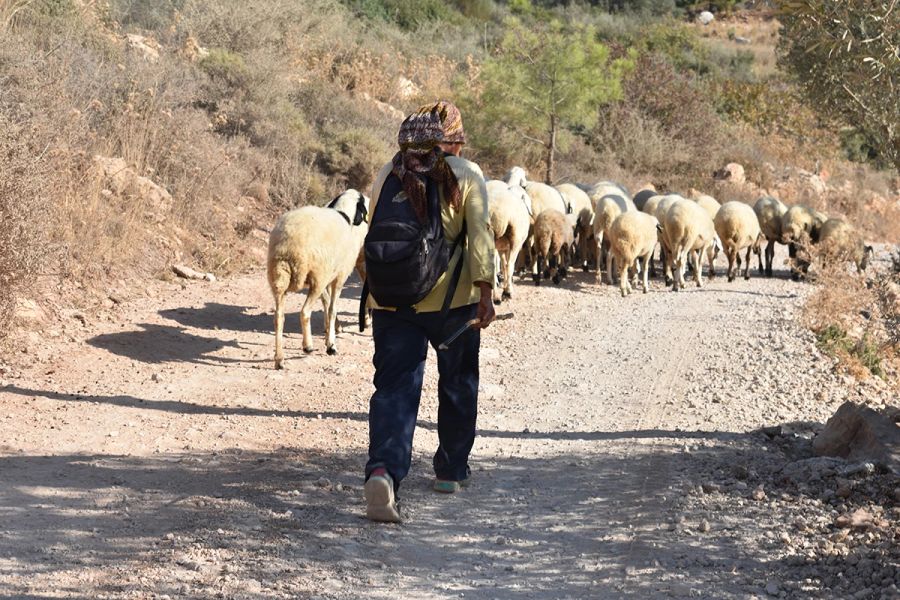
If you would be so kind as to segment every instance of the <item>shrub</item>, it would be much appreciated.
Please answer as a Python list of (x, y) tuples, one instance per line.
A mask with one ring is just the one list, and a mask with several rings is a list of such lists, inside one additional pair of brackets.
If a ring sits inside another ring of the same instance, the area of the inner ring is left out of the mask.
[(42, 261), (46, 255), (46, 219), (49, 207), (47, 163), (41, 159), (40, 148), (30, 147), (29, 142), (35, 142), (27, 128), (17, 124), (0, 112), (0, 198), (0, 340), (8, 333), (14, 312), (17, 295), (24, 289), (33, 285), (35, 277), (42, 272)]

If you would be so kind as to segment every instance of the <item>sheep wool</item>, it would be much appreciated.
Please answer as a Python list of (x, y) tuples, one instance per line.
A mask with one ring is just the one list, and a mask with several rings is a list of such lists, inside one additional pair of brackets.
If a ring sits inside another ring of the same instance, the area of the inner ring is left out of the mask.
[(275, 325), (276, 335), (275, 368), (284, 368), (283, 334), (286, 293), (297, 292), (308, 286), (309, 290), (300, 312), (300, 322), (303, 335), (303, 350), (308, 353), (313, 351), (310, 318), (313, 304), (321, 298), (325, 312), (326, 330), (326, 346), (328, 354), (336, 354), (336, 312), (335, 303), (346, 280), (357, 264), (368, 228), (366, 218), (369, 208), (369, 199), (358, 191), (350, 189), (344, 192), (327, 207), (305, 206), (285, 213), (276, 223), (270, 234), (267, 265), (268, 280), (275, 302)]

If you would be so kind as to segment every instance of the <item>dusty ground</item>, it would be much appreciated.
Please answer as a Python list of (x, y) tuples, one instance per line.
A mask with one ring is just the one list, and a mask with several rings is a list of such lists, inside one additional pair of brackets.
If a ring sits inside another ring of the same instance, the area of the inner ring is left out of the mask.
[[(499, 309), (516, 317), (493, 326), (483, 335), (481, 408), (472, 487), (450, 498), (430, 492), (430, 458), (435, 446), (436, 386), (433, 362), (429, 365), (412, 474), (402, 485), (404, 525), (374, 525), (362, 519), (361, 478), (367, 440), (367, 403), (371, 388), (371, 338), (352, 327), (338, 338), (339, 357), (325, 356), (320, 312), (315, 315), (317, 353), (301, 355), (296, 311), (290, 315), (287, 372), (272, 371), (271, 300), (261, 271), (214, 283), (149, 283), (148, 298), (131, 300), (96, 314), (80, 315), (28, 338), (0, 370), (0, 598), (446, 598), (523, 599), (607, 598), (896, 597), (900, 558), (889, 547), (875, 565), (852, 562), (865, 586), (850, 578), (848, 568), (806, 551), (833, 533), (831, 521), (856, 498), (835, 501), (826, 472), (804, 489), (785, 487), (784, 467), (808, 456), (808, 435), (847, 398), (878, 405), (889, 396), (878, 384), (858, 384), (833, 373), (832, 360), (816, 351), (811, 334), (795, 323), (808, 286), (788, 281), (783, 270), (777, 278), (726, 283), (721, 277), (705, 287), (672, 294), (655, 281), (651, 292), (621, 299), (615, 289), (593, 284), (593, 275), (573, 274), (562, 287), (518, 285), (515, 300)], [(352, 321), (358, 287), (349, 286), (339, 306), (344, 322)], [(858, 494), (885, 481), (865, 473), (853, 476)], [(790, 423), (780, 433), (759, 428)], [(896, 524), (896, 511), (878, 506)]]

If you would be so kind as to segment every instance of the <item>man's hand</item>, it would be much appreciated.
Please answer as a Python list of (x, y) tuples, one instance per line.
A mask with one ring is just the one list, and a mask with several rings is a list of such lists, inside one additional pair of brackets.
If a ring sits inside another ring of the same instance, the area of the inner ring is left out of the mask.
[(477, 309), (476, 316), (481, 322), (474, 327), (483, 329), (489, 326), (491, 322), (495, 319), (496, 315), (492, 299), (492, 289), (489, 283), (483, 282), (477, 282), (476, 285), (480, 288), (481, 296)]

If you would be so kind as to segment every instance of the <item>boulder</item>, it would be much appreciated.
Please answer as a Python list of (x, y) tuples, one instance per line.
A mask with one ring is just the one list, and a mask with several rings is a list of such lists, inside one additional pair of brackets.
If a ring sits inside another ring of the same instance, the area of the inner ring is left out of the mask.
[(736, 184), (742, 184), (746, 182), (745, 171), (742, 165), (735, 163), (730, 163), (713, 174), (714, 178), (718, 180), (727, 181)]
[(43, 322), (46, 318), (46, 314), (42, 308), (34, 301), (26, 298), (16, 298), (13, 318), (15, 322), (22, 324), (38, 324)]
[(900, 429), (892, 416), (882, 414), (868, 407), (849, 402), (845, 402), (828, 421), (822, 431), (814, 438), (812, 446), (815, 453), (820, 456), (833, 456), (845, 458), (852, 461), (869, 461), (879, 464), (900, 476)]
[(93, 159), (100, 173), (106, 180), (113, 193), (120, 195), (132, 195), (146, 202), (155, 214), (158, 220), (163, 218), (163, 213), (168, 212), (172, 204), (172, 198), (168, 191), (151, 180), (136, 173), (123, 158), (110, 158), (97, 155)]
[(159, 51), (160, 47), (158, 43), (151, 38), (135, 34), (126, 34), (126, 41), (128, 46), (140, 54), (145, 61), (152, 62), (157, 62), (159, 59)]
[(708, 25), (714, 21), (715, 17), (712, 12), (705, 10), (700, 12), (696, 20), (703, 25)]

